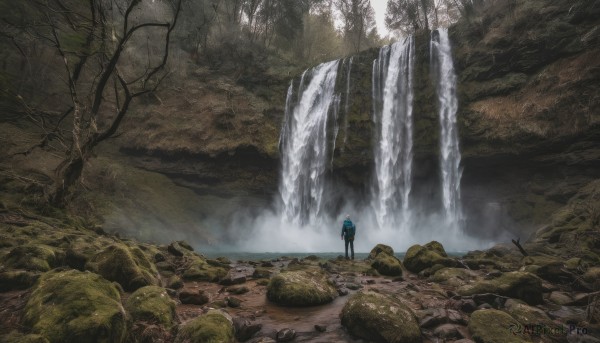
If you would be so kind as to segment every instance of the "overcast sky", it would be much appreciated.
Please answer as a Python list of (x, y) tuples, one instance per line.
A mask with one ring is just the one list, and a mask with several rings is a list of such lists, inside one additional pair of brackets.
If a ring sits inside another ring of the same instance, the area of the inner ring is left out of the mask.
[(371, 4), (375, 12), (375, 16), (377, 27), (378, 33), (383, 37), (387, 36), (389, 32), (386, 28), (384, 19), (387, 2), (387, 0), (371, 0)]

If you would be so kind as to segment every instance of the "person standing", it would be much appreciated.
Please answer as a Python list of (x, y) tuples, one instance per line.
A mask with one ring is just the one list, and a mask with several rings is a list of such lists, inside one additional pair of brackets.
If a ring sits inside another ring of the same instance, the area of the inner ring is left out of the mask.
[(344, 220), (341, 233), (341, 237), (345, 242), (345, 258), (349, 260), (348, 251), (348, 247), (350, 244), (351, 252), (351, 257), (354, 261), (354, 248), (353, 244), (355, 236), (356, 231), (356, 227), (350, 219), (350, 215), (346, 215), (346, 219)]

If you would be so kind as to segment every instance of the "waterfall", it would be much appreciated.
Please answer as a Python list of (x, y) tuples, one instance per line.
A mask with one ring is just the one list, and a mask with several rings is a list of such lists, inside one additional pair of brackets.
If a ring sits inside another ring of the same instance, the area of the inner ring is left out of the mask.
[(335, 85), (339, 61), (333, 61), (321, 64), (312, 69), (305, 71), (299, 84), (296, 101), (294, 101), (293, 82), (288, 89), (284, 120), (280, 141), (280, 145), (282, 165), (280, 189), (283, 219), (289, 222), (300, 224), (313, 223), (319, 216), (322, 208), (324, 189), (324, 176), (327, 164), (328, 151), (328, 132), (327, 128), (328, 116), (331, 107), (335, 106), (335, 116), (337, 116), (339, 104), (339, 95), (334, 94)]
[(350, 89), (351, 83), (351, 78), (350, 80), (353, 58), (353, 56), (350, 56), (347, 68), (346, 83), (345, 105), (344, 128), (344, 133), (343, 144), (342, 149), (344, 149), (347, 141), (348, 135), (348, 127), (349, 105)]
[(454, 68), (450, 44), (447, 29), (438, 29), (436, 34), (432, 32), (431, 45), (431, 64), (437, 80), (437, 94), (439, 106), (440, 130), (440, 160), (443, 202), (446, 220), (456, 228), (462, 219), (460, 184), (462, 172), (460, 166), (461, 156), (459, 148), (458, 135), (456, 120), (456, 115), (458, 107), (458, 101), (456, 91), (456, 83), (457, 79)]
[(401, 229), (405, 229), (410, 220), (410, 210), (409, 197), (411, 189), (412, 175), (412, 126), (413, 86), (414, 40), (412, 36), (401, 42), (381, 48), (378, 57), (373, 64), (373, 83), (372, 87), (373, 105), (373, 119), (376, 127), (375, 160), (375, 176), (373, 188), (373, 207), (379, 228), (390, 228), (400, 226)]

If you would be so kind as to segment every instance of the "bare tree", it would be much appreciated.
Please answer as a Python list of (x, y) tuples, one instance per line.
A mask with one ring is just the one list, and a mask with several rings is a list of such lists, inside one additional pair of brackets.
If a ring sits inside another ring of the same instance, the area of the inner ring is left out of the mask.
[[(96, 146), (114, 135), (130, 108), (131, 102), (136, 98), (154, 91), (168, 73), (166, 69), (171, 35), (176, 24), (182, 1), (157, 3), (143, 0), (118, 1), (104, 0), (73, 1), (65, 0), (46, 0), (27, 3), (31, 22), (27, 24), (6, 22), (9, 32), (17, 32), (23, 40), (34, 40), (46, 44), (61, 61), (68, 99), (66, 109), (58, 111), (61, 115), (50, 127), (48, 118), (57, 117), (51, 113), (34, 108), (20, 94), (14, 94), (28, 118), (34, 121), (44, 132), (44, 136), (37, 146), (42, 147), (52, 140), (58, 140), (63, 148), (65, 157), (55, 170), (55, 185), (49, 192), (49, 200), (56, 205), (64, 205), (69, 195), (80, 179), (84, 166)], [(148, 18), (154, 6), (170, 6), (171, 16), (169, 20)], [(162, 51), (155, 55), (152, 43), (161, 40)], [(143, 54), (137, 49), (142, 46), (146, 48)], [(69, 125), (65, 125), (66, 118), (71, 118)], [(149, 36), (161, 38), (151, 40)], [(114, 18), (116, 12), (120, 18)]]
[(341, 14), (343, 22), (344, 35), (347, 42), (351, 45), (353, 52), (357, 53), (363, 49), (367, 34), (375, 26), (374, 15), (374, 11), (370, 3), (370, 0), (336, 0), (335, 5)]

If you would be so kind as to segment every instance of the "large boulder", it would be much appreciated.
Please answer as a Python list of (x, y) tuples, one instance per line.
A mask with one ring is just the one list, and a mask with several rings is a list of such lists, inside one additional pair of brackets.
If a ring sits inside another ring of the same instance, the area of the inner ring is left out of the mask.
[(378, 272), (383, 275), (392, 276), (402, 276), (402, 265), (400, 261), (396, 257), (392, 255), (388, 255), (387, 253), (379, 253), (375, 258), (371, 265)]
[(22, 269), (32, 271), (39, 271), (44, 272), (56, 267), (61, 263), (64, 258), (64, 254), (60, 251), (52, 247), (41, 244), (25, 244), (12, 249), (4, 259), (4, 264), (11, 269)]
[(176, 303), (171, 299), (164, 288), (156, 286), (145, 286), (140, 288), (130, 295), (125, 305), (126, 309), (134, 321), (146, 321), (164, 326), (165, 328), (170, 329), (174, 324)]
[(39, 273), (32, 272), (23, 270), (7, 270), (9, 271), (0, 272), (0, 292), (11, 291), (9, 290), (25, 289), (31, 287), (39, 277)]
[(43, 336), (51, 342), (77, 343), (84, 342), (124, 342), (126, 334), (126, 314), (121, 304), (120, 293), (112, 283), (93, 273), (73, 270), (61, 271), (55, 270), (42, 275), (34, 287), (23, 311), (23, 326), (30, 328), (32, 332)]
[(582, 278), (587, 282), (594, 285), (596, 289), (600, 289), (600, 267), (591, 267), (583, 274)]
[(124, 244), (116, 243), (102, 250), (91, 259), (86, 265), (86, 269), (93, 271), (101, 275), (108, 280), (117, 282), (127, 291), (134, 291), (139, 288), (150, 285), (157, 285), (158, 283), (156, 267), (150, 262), (142, 251), (138, 247), (130, 248)]
[(530, 306), (519, 300), (515, 299), (508, 299), (504, 305), (505, 311), (518, 321), (520, 323), (525, 325), (527, 324), (531, 325), (538, 324), (552, 325), (552, 321), (544, 311), (536, 307)]
[(394, 253), (393, 248), (387, 245), (381, 244), (377, 244), (371, 251), (367, 259), (374, 260), (379, 254), (384, 253), (391, 256), (394, 256)]
[(224, 267), (214, 266), (210, 264), (204, 259), (191, 253), (188, 257), (191, 261), (190, 265), (185, 270), (182, 275), (184, 279), (188, 280), (197, 281), (202, 281), (217, 282), (226, 277), (228, 273), (228, 269)]
[(422, 246), (417, 244), (410, 247), (407, 251), (403, 261), (405, 268), (414, 273), (418, 273), (437, 264), (447, 267), (458, 267), (459, 263), (455, 260), (447, 257), (447, 255), (442, 245), (438, 241), (433, 241)]
[(50, 343), (46, 338), (40, 335), (34, 334), (25, 334), (15, 331), (8, 334), (0, 336), (0, 342), (7, 343)]
[(478, 294), (491, 293), (520, 299), (531, 305), (541, 304), (543, 300), (543, 291), (542, 282), (540, 278), (530, 273), (524, 272), (507, 272), (497, 278), (490, 280), (482, 280), (462, 286), (457, 290), (460, 295), (467, 296)]
[(507, 313), (498, 310), (490, 309), (474, 311), (469, 322), (468, 327), (474, 341), (478, 343), (521, 343), (530, 341), (525, 339), (526, 336), (521, 335), (518, 331), (521, 326), (521, 324)]
[(268, 299), (278, 304), (289, 306), (307, 306), (318, 305), (328, 303), (335, 299), (338, 293), (335, 286), (328, 278), (326, 274), (319, 270), (300, 270), (296, 271), (285, 271), (273, 277), (270, 281), (267, 288), (267, 295)]
[(222, 342), (224, 343), (235, 342), (234, 330), (232, 318), (225, 312), (217, 310), (209, 310), (206, 314), (191, 320), (180, 327), (174, 343), (199, 343)]
[(436, 271), (433, 275), (429, 277), (429, 281), (430, 280), (437, 283), (442, 283), (447, 284), (451, 286), (458, 287), (463, 285), (469, 281), (475, 278), (477, 274), (469, 269), (459, 268), (443, 268)]
[(340, 315), (342, 324), (352, 335), (362, 338), (368, 341), (398, 343), (405, 343), (422, 342), (420, 329), (415, 315), (410, 308), (405, 305), (398, 299), (391, 296), (373, 292), (365, 292), (363, 293), (357, 293), (350, 298), (344, 307)]

